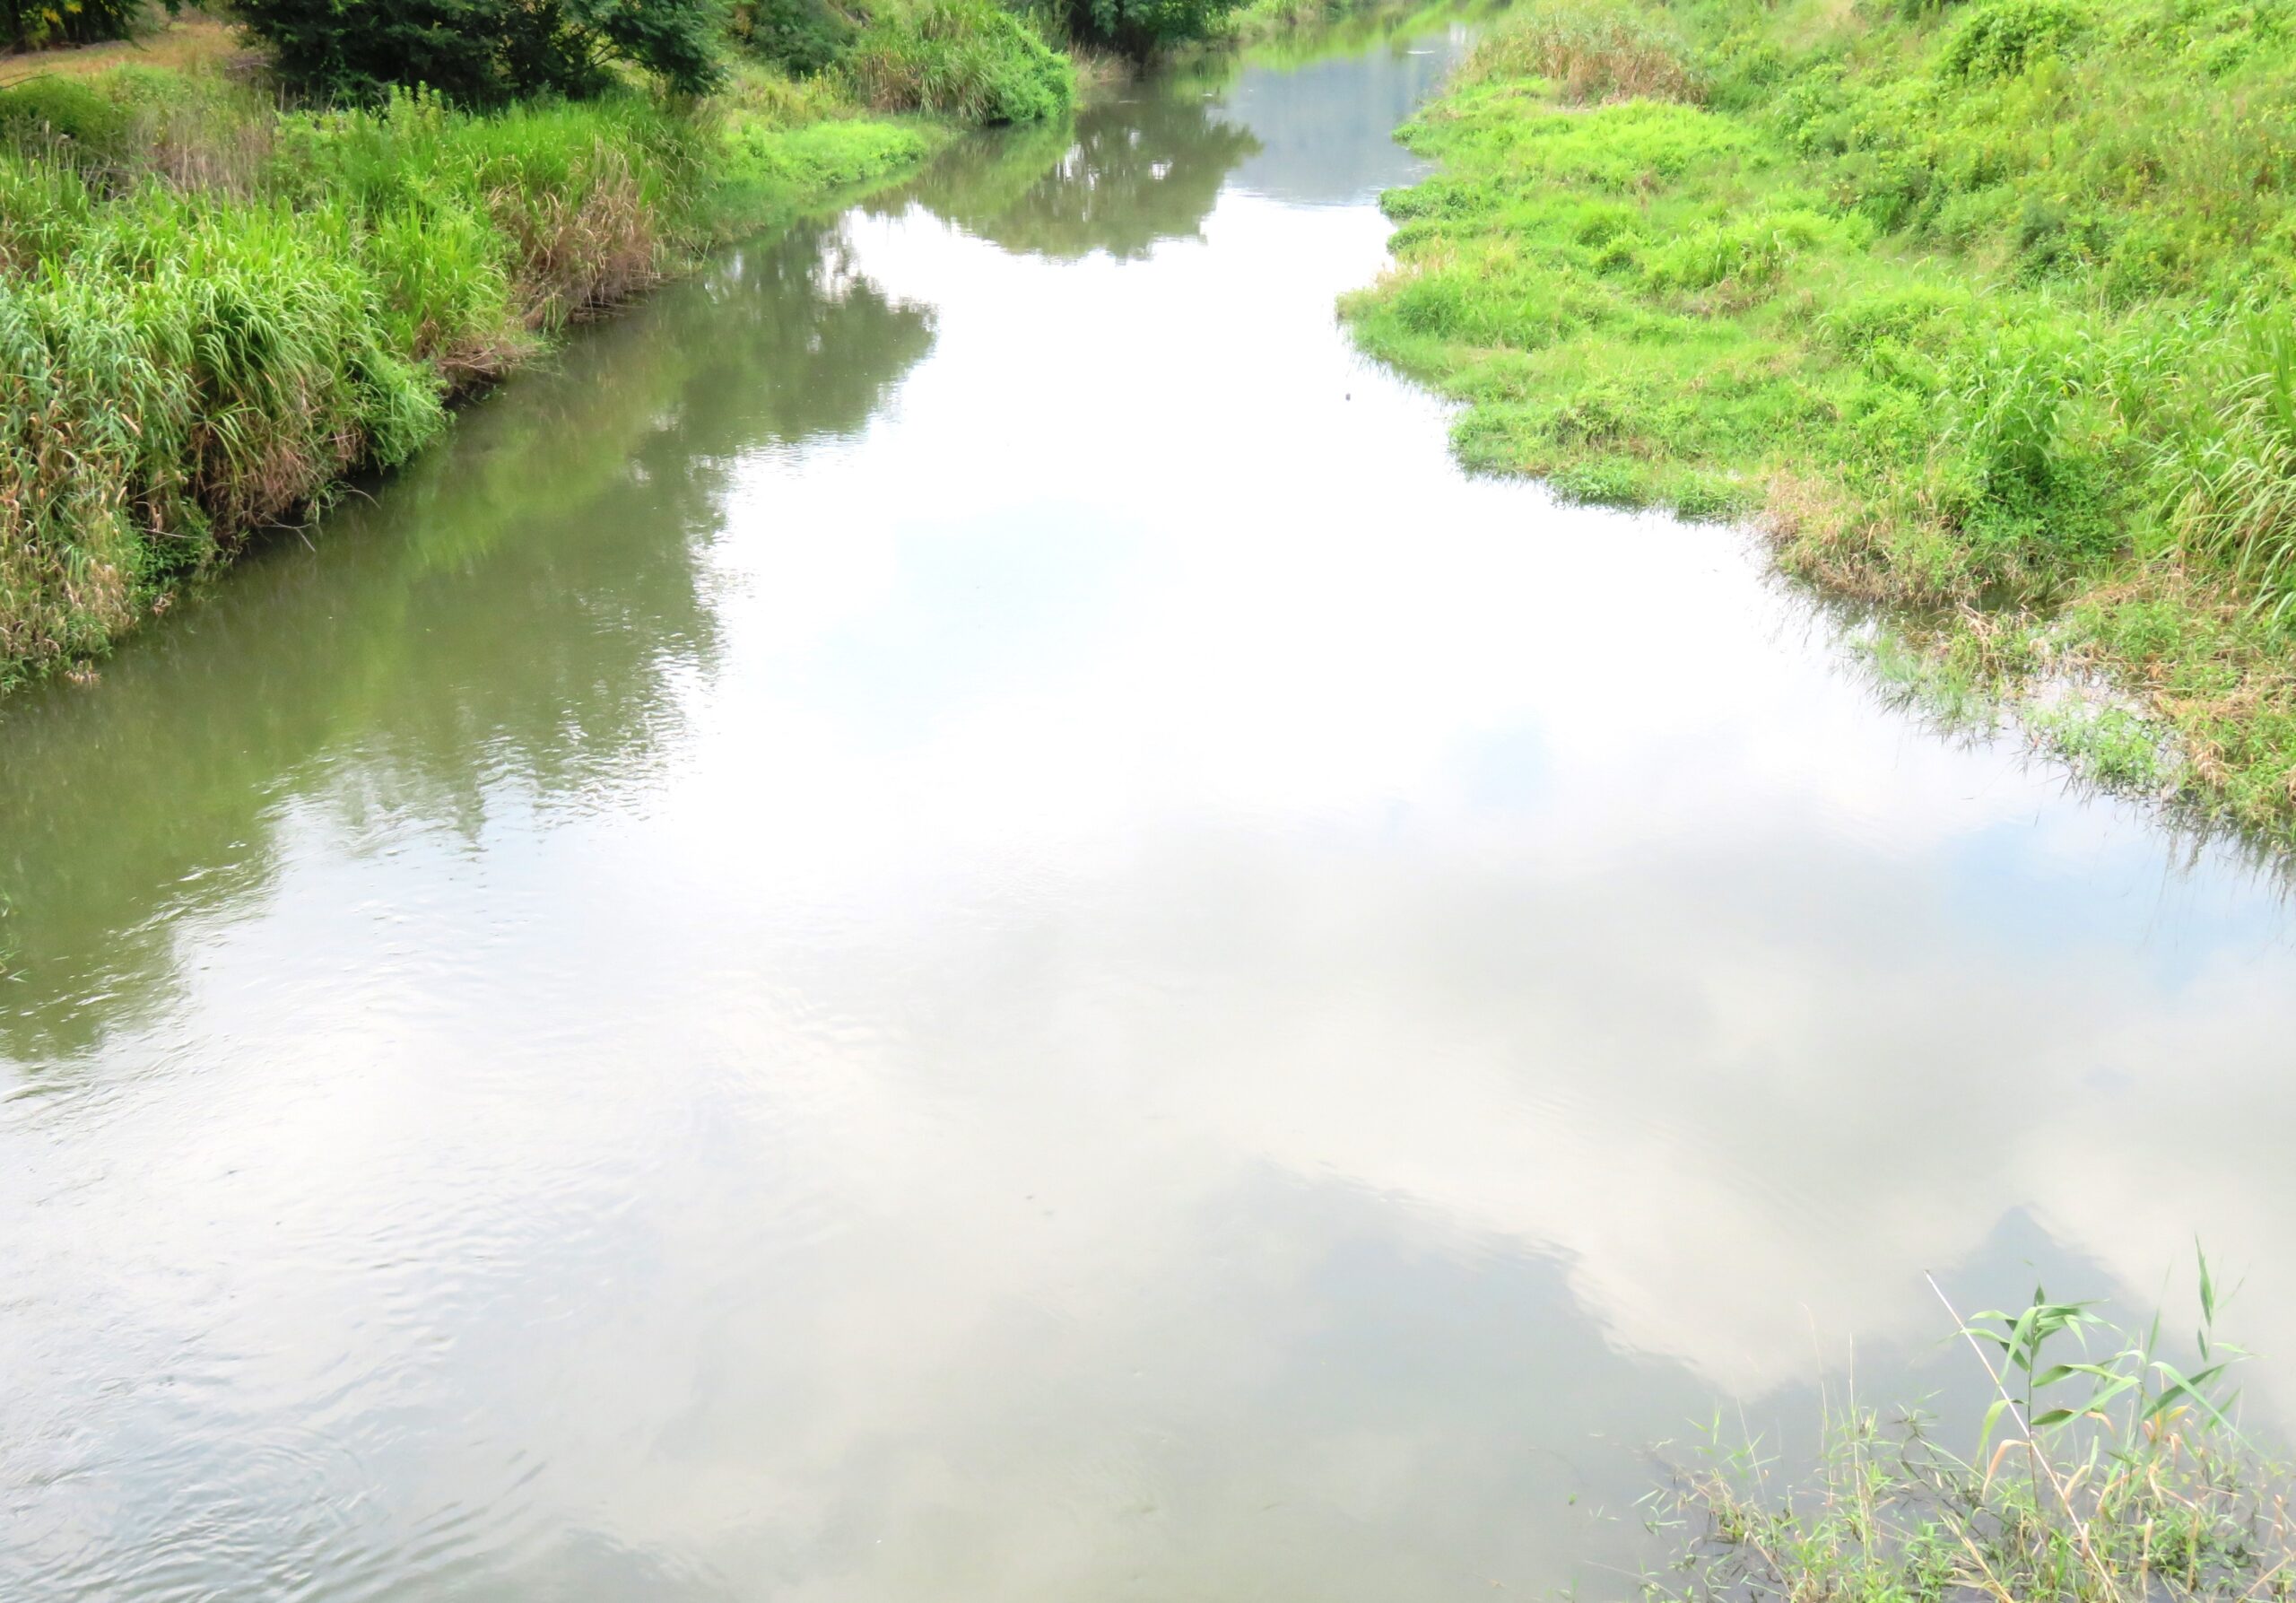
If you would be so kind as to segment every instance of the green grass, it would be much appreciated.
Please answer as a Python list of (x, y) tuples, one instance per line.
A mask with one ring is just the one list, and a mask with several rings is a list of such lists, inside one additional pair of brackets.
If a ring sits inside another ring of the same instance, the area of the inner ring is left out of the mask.
[(918, 111), (974, 123), (1038, 123), (1057, 118), (1072, 108), (1076, 93), (1075, 74), (1067, 58), (1051, 48), (1030, 22), (990, 0), (918, 0), (880, 10), (845, 50), (837, 70), (862, 100), (879, 110)]
[(1911, 649), (1952, 658), (1987, 695), (2028, 704), (2034, 734), (2105, 779), (2287, 841), (2296, 827), (2296, 157), (2283, 133), (2296, 107), (2296, 3), (2144, 0), (2116, 9), (2065, 1), (1622, 0), (1606, 4), (1541, 4), (1498, 27), (1405, 135), (1442, 165), (1429, 182), (1393, 195), (1396, 268), (1344, 305), (1362, 345), (1465, 400), (1456, 446), (1476, 469), (1540, 475), (1580, 499), (1763, 521), (1787, 570), (1909, 620)]
[(308, 517), (352, 470), (400, 464), (444, 427), (453, 395), (506, 369), (572, 320), (623, 301), (720, 239), (909, 171), (946, 135), (936, 126), (867, 118), (836, 87), (746, 67), (724, 98), (686, 112), (632, 94), (469, 116), (413, 93), (375, 111), (290, 111), (222, 76), (130, 66), (83, 79), (41, 79), (0, 93), (0, 686), (96, 654), (262, 526)]
[(2215, 1290), (2201, 1260), (2199, 1320), (2190, 1354), (2169, 1353), (2157, 1318), (2145, 1333), (2113, 1331), (2088, 1305), (2055, 1301), (2038, 1291), (2027, 1308), (1976, 1314), (1955, 1332), (1983, 1371), (1993, 1398), (1972, 1446), (1953, 1451), (1938, 1423), (1909, 1410), (1889, 1421), (1855, 1400), (1826, 1408), (1823, 1451), (1813, 1474), (1780, 1483), (1758, 1442), (1725, 1443), (1718, 1424), (1669, 1489), (1648, 1501), (1652, 1526), (1677, 1541), (1674, 1563), (1645, 1584), (1648, 1599), (1794, 1603), (1942, 1603), (1958, 1598), (2000, 1603), (2263, 1603), (2296, 1591), (2296, 1533), (2286, 1503), (2287, 1469), (2264, 1456), (2237, 1426), (2230, 1374), (2244, 1355), (2215, 1338)]

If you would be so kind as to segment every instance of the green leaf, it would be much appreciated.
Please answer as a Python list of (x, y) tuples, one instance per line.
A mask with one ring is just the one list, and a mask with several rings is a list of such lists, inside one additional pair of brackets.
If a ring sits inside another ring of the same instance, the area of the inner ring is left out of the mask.
[(1977, 1457), (1981, 1464), (1985, 1459), (1994, 1429), (2001, 1415), (2008, 1406), (2009, 1399), (2004, 1398), (1996, 1400), (1987, 1409), (1983, 1419)]
[(2221, 1363), (2206, 1368), (2188, 1378), (2165, 1361), (2155, 1360), (2152, 1367), (2171, 1382), (2152, 1402), (2141, 1417), (2148, 1422), (2179, 1400), (2187, 1400), (2206, 1413), (2216, 1425), (2230, 1429), (2230, 1424), (2217, 1406), (2199, 1389), (2224, 1372), (2228, 1365)]

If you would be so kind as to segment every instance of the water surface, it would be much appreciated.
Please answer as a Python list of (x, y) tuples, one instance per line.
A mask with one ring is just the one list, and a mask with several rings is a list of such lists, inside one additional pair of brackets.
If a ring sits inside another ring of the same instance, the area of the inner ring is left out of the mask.
[[(2246, 1287), (2226, 1322), (2266, 1354), (2296, 1355), (2292, 925), (2273, 885), (1996, 745), (1948, 742), (1876, 696), (1831, 626), (1729, 531), (1558, 505), (1535, 485), (1467, 481), (1448, 459), (1442, 407), (1352, 354), (1331, 306), (1385, 260), (1377, 193), (1419, 170), (1387, 131), (1439, 78), (1457, 33), (1144, 89), (1066, 132), (972, 143), (898, 196), (736, 251), (474, 408), (445, 448), (145, 632), (87, 686), (52, 685), (0, 709), (0, 877), (14, 972), (0, 1000), (0, 1595), (40, 1599), (1387, 1599), (1631, 1590), (1648, 1447), (1723, 1404), (1790, 1421), (1855, 1357), (1866, 1390), (1964, 1388), (1921, 1270), (1976, 1302), (2052, 1287), (2147, 1303), (2197, 1232)], [(2279, 1410), (2291, 1372), (2266, 1363), (2250, 1397)]]

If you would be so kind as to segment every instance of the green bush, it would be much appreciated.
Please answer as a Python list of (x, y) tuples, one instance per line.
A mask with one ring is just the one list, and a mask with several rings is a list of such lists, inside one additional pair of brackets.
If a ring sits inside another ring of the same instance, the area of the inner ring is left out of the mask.
[(896, 6), (879, 13), (857, 37), (840, 66), (857, 96), (878, 109), (923, 111), (979, 123), (1031, 123), (1060, 116), (1074, 98), (1074, 76), (1067, 59), (1050, 48), (1030, 24), (988, 0), (926, 0), (922, 4)]
[(826, 0), (735, 0), (727, 15), (728, 36), (750, 54), (801, 75), (819, 74), (833, 65), (857, 31), (856, 24)]
[(2060, 53), (2089, 26), (2087, 12), (2066, 0), (1991, 0), (1966, 16), (1948, 39), (1937, 62), (1940, 74), (1949, 80), (1981, 80), (2013, 77)]
[(851, 120), (776, 131), (694, 121), (637, 94), (520, 104), (484, 117), (455, 110), (437, 93), (395, 91), (375, 109), (280, 112), (263, 97), (141, 68), (83, 83), (44, 79), (1, 96), (0, 223), (0, 687), (48, 662), (100, 650), (176, 578), (222, 557), (251, 529), (304, 514), (352, 468), (400, 462), (442, 426), (447, 395), (507, 365), (544, 331), (651, 281), (677, 251), (710, 232), (729, 201), (778, 206), (915, 162), (926, 143), (917, 130)]
[(1239, 0), (1059, 0), (1056, 14), (1073, 39), (1117, 51), (1136, 60), (1144, 60), (1167, 48), (1216, 35)]
[(541, 94), (584, 99), (613, 85), (614, 64), (625, 64), (653, 74), (676, 92), (700, 93), (720, 81), (716, 40), (720, 21), (717, 0), (229, 0), (237, 16), (271, 47), (276, 73), (294, 91), (325, 100), (375, 101), (392, 86), (426, 86), (463, 105), (488, 107)]
[(78, 153), (100, 161), (111, 161), (124, 154), (129, 130), (129, 115), (118, 103), (80, 80), (39, 75), (0, 92), (0, 135), (20, 144), (44, 146), (57, 155)]

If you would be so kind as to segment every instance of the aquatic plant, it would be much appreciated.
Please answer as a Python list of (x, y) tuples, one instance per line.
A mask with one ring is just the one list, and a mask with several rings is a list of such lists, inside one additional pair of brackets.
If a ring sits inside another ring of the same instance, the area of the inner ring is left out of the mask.
[(2204, 1255), (2199, 1261), (2199, 1318), (2188, 1362), (2170, 1359), (2157, 1319), (2141, 1334), (2112, 1330), (2088, 1303), (2059, 1302), (2037, 1290), (2030, 1306), (1953, 1320), (1985, 1372), (1994, 1398), (1966, 1458), (1943, 1445), (1935, 1422), (1910, 1411), (1890, 1420), (1855, 1401), (1828, 1409), (1819, 1464), (1808, 1478), (1779, 1486), (1759, 1442), (1726, 1443), (1718, 1424), (1670, 1486), (1648, 1501), (1653, 1525), (1679, 1542), (1674, 1564), (1648, 1584), (1652, 1598), (1900, 1603), (1966, 1596), (2008, 1603), (2138, 1603), (2164, 1598), (2248, 1602), (2296, 1590), (2296, 1530), (2286, 1503), (2286, 1471), (2261, 1456), (2235, 1425), (2230, 1377), (2243, 1355), (2215, 1336), (2216, 1292)]

